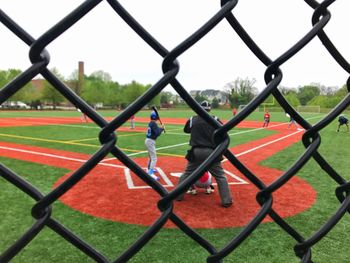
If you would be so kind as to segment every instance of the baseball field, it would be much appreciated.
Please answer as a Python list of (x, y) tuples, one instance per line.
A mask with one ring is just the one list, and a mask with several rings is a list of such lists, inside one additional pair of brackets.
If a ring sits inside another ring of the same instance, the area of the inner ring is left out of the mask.
[[(113, 156), (109, 155), (104, 159), (76, 185), (52, 205), (52, 216), (112, 262), (132, 244), (160, 215), (157, 205), (160, 196)], [(85, 123), (77, 111), (0, 111), (0, 162), (45, 195), (57, 187), (88, 160), (101, 147), (98, 137), (101, 129), (90, 120)], [(281, 112), (272, 112), (269, 127), (262, 128), (264, 112), (255, 112), (229, 132), (230, 144), (229, 148), (242, 163), (267, 185), (272, 183), (297, 160), (305, 150), (301, 140), (305, 130), (300, 127), (288, 126), (289, 119)], [(200, 190), (197, 195), (186, 194), (182, 202), (174, 202), (174, 212), (187, 224), (213, 244), (218, 250), (234, 239), (262, 208), (256, 200), (257, 187), (225, 158), (222, 162), (233, 196), (234, 202), (231, 208), (222, 208), (216, 185), (214, 180), (215, 192), (209, 195)], [(273, 195), (273, 209), (306, 239), (310, 237), (324, 225), (336, 212), (340, 205), (334, 191), (338, 185), (312, 158), (299, 172)], [(244, 242), (225, 258), (224, 262), (279, 262), (300, 262), (293, 249), (297, 242), (271, 219), (268, 215)], [(169, 191), (173, 190), (186, 164), (185, 155), (188, 148), (189, 135), (183, 132), (184, 123), (194, 113), (190, 110), (160, 110), (161, 119), (167, 130), (157, 140), (158, 159), (156, 167), (162, 185)], [(129, 262), (206, 262), (209, 253), (169, 221), (157, 235), (132, 258)], [(0, 180), (1, 234), (0, 255), (20, 238), (35, 221), (30, 212), (36, 201), (1, 176)], [(95, 262), (49, 228), (45, 228), (10, 262)], [(319, 151), (322, 155), (343, 178), (349, 181), (348, 164), (350, 153), (350, 135), (343, 126), (338, 133), (335, 121), (321, 131), (322, 142)], [(335, 227), (312, 248), (313, 262), (349, 262), (348, 246), (350, 239), (346, 232), (350, 229), (350, 215), (346, 214)], [(135, 119), (136, 127), (132, 130), (128, 121), (117, 132), (117, 146), (141, 167), (146, 169), (148, 156), (144, 142), (150, 111), (144, 110), (137, 113)], [(314, 124), (321, 120), (324, 113), (300, 113), (309, 123)], [(212, 110), (225, 123), (232, 117), (231, 111)], [(118, 115), (119, 111), (100, 111), (101, 116), (111, 120)]]

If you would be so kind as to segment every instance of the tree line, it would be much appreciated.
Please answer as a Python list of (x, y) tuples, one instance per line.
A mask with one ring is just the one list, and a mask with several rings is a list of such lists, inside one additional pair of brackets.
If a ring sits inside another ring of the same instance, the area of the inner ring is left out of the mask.
[[(55, 68), (51, 70), (53, 74), (68, 86), (88, 103), (93, 106), (97, 106), (98, 105), (113, 108), (124, 108), (143, 94), (147, 90), (152, 86), (150, 84), (146, 85), (133, 81), (130, 83), (122, 85), (112, 80), (110, 74), (103, 71), (97, 71), (87, 76), (85, 76), (81, 84), (78, 78), (78, 71), (73, 72), (71, 76), (66, 79)], [(41, 84), (41, 88), (31, 82), (28, 83), (9, 99), (9, 101), (22, 101), (35, 108), (39, 105), (50, 105), (54, 108), (60, 105), (69, 105), (69, 103), (62, 94), (57, 91), (47, 80), (43, 79)], [(3, 87), (21, 73), (21, 70), (17, 69), (10, 69), (8, 70), (0, 70), (0, 87)], [(163, 92), (151, 100), (148, 104), (160, 106), (161, 100), (166, 101), (170, 99), (168, 92)]]
[[(88, 103), (93, 106), (97, 105), (114, 108), (124, 108), (143, 94), (151, 87), (151, 84), (143, 84), (133, 81), (127, 84), (120, 84), (113, 80), (109, 73), (102, 71), (96, 71), (89, 75), (84, 75), (82, 82), (78, 77), (78, 70), (74, 71), (66, 80), (54, 67), (51, 71), (63, 82)], [(328, 87), (315, 83), (309, 85), (293, 88), (289, 88), (281, 86), (278, 88), (292, 106), (296, 107), (302, 105), (319, 106), (323, 108), (333, 108), (341, 101), (348, 92), (345, 84), (342, 88), (334, 87)], [(68, 102), (49, 82), (44, 79), (40, 90), (30, 82), (12, 96), (9, 100), (14, 101), (22, 101), (34, 107), (47, 104), (56, 107), (60, 105), (66, 105)], [(236, 78), (235, 80), (225, 85), (223, 89), (226, 99), (225, 103), (229, 104), (231, 108), (247, 104), (258, 94), (258, 90), (255, 86), (255, 79), (243, 78)], [(166, 107), (181, 106), (186, 106), (179, 96), (166, 91), (163, 91), (149, 102), (149, 105), (154, 105)], [(10, 69), (6, 70), (0, 70), (0, 87), (3, 87), (22, 72), (18, 69)], [(219, 107), (220, 101), (215, 98), (211, 100), (213, 108)], [(194, 98), (199, 102), (209, 98), (198, 95)], [(271, 95), (265, 102), (272, 102)]]
[[(293, 107), (302, 106), (319, 106), (322, 108), (334, 108), (345, 96), (348, 92), (345, 83), (341, 88), (335, 87), (327, 87), (318, 83), (311, 83), (313, 84), (297, 87), (290, 88), (281, 86), (277, 87), (281, 93)], [(256, 96), (258, 95), (258, 89), (254, 85), (256, 80), (247, 78), (246, 79), (238, 78), (237, 79), (225, 85), (224, 89), (231, 107), (232, 108), (247, 104)], [(271, 95), (264, 101), (270, 104), (273, 100)]]

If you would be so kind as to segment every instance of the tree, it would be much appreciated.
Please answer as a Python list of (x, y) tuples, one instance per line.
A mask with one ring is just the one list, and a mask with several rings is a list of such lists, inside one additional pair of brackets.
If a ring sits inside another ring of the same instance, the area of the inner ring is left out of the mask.
[[(151, 101), (148, 103), (148, 107), (150, 107), (154, 105), (158, 107), (162, 106), (161, 105), (161, 101), (160, 100), (161, 96), (159, 93), (157, 96), (153, 97)], [(149, 84), (145, 86), (145, 91), (152, 87), (152, 86), (153, 85)]]
[(90, 78), (95, 78), (101, 80), (105, 82), (111, 82), (112, 80), (112, 79), (111, 75), (107, 72), (105, 72), (101, 70), (97, 71), (94, 71), (90, 76)]
[[(30, 95), (34, 92), (34, 88), (32, 84), (29, 82), (18, 91), (14, 94), (7, 100), (12, 101), (19, 101), (30, 102)], [(18, 69), (9, 69), (7, 70), (0, 70), (0, 88), (1, 88), (8, 84), (19, 75), (23, 72), (22, 71)]]
[[(63, 95), (46, 80), (44, 80), (42, 95), (42, 98), (43, 100), (51, 103), (53, 107), (53, 109), (56, 109), (60, 102), (63, 102), (65, 99)], [(53, 74), (54, 74), (62, 81), (64, 81), (63, 77), (59, 74), (57, 69), (54, 68), (51, 70)]]
[(208, 98), (204, 96), (201, 95), (199, 91), (194, 98), (198, 103), (202, 102), (203, 101), (208, 100)]
[[(122, 102), (122, 106), (123, 108), (130, 104), (136, 100), (146, 92), (151, 86), (150, 84), (146, 85), (141, 84), (135, 81), (132, 81), (131, 83), (124, 85), (122, 85), (122, 95), (123, 99)], [(149, 107), (153, 105), (160, 106), (160, 95), (158, 95), (152, 99), (148, 104)]]
[(168, 91), (164, 91), (160, 93), (160, 102), (163, 104), (169, 104), (171, 102), (173, 94), (170, 92)]
[(284, 96), (292, 93), (293, 94), (297, 94), (297, 90), (296, 88), (292, 88), (281, 86), (278, 87), (278, 88), (282, 95), (284, 95)]
[(174, 106), (185, 105), (187, 105), (183, 100), (178, 94), (176, 94), (174, 95), (173, 104)]
[(87, 102), (92, 105), (99, 103), (106, 103), (109, 94), (108, 93), (108, 84), (99, 77), (92, 75), (91, 75), (85, 79), (83, 88), (81, 92), (81, 97)]
[(256, 80), (247, 78), (245, 79), (237, 78), (237, 79), (225, 85), (225, 92), (232, 108), (243, 104), (247, 104), (257, 95), (258, 91), (256, 87), (254, 87)]
[(171, 92), (167, 91), (164, 91), (160, 93), (160, 103), (162, 107), (166, 107), (168, 108), (173, 103), (172, 99), (173, 95)]
[(334, 108), (348, 93), (346, 86), (341, 87), (343, 88), (337, 90), (333, 87), (323, 90), (323, 94), (315, 97), (309, 101), (307, 105), (315, 105), (320, 106), (323, 108)]
[(59, 104), (59, 103), (64, 101), (64, 98), (62, 94), (58, 91), (46, 80), (44, 80), (42, 95), (41, 99), (52, 104), (54, 110)]
[(297, 95), (298, 98), (302, 106), (303, 105), (307, 105), (308, 102), (315, 97), (319, 95), (320, 95), (320, 87), (315, 85), (307, 85), (309, 86), (304, 86), (299, 88)]
[(300, 102), (298, 98), (296, 93), (292, 92), (291, 92), (284, 96), (285, 98), (289, 103), (291, 105), (294, 107), (300, 106)]
[(123, 100), (122, 97), (122, 88), (119, 84), (118, 82), (108, 82), (108, 86), (107, 84), (108, 90), (108, 96), (106, 102), (106, 104), (111, 106), (114, 107), (119, 107), (121, 104)]
[(67, 80), (69, 84), (69, 87), (78, 95), (80, 95), (81, 90), (80, 89), (81, 87), (79, 85), (79, 74), (78, 70), (74, 70), (68, 78)]
[(124, 85), (123, 86), (123, 102), (125, 106), (131, 103), (137, 99), (146, 91), (146, 87), (143, 85), (135, 81), (132, 81), (131, 83)]
[[(120, 106), (124, 102), (123, 95), (123, 90), (121, 86), (118, 82), (113, 82), (111, 77), (109, 73), (100, 70), (94, 72), (88, 76), (84, 76), (84, 80), (81, 83), (82, 88), (81, 89), (81, 97), (90, 104), (93, 105), (100, 103), (114, 107)], [(77, 77), (75, 73), (72, 78)]]
[(338, 97), (344, 98), (348, 93), (347, 87), (345, 84), (344, 86), (336, 91), (334, 95)]
[(321, 85), (320, 88), (320, 94), (322, 95), (329, 96), (333, 96), (336, 92), (338, 89), (339, 88), (332, 86), (334, 87), (328, 87)]
[(213, 109), (215, 109), (219, 107), (219, 100), (216, 98), (215, 97), (212, 101), (211, 105)]

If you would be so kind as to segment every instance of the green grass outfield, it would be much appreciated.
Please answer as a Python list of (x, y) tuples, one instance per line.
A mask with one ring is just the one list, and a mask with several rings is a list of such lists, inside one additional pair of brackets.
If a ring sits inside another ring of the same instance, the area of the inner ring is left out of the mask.
[[(79, 236), (113, 261), (145, 231), (145, 227), (100, 219), (75, 211), (58, 201), (53, 204), (53, 216)], [(94, 153), (99, 147), (98, 136), (99, 128), (91, 123), (76, 123), (78, 124), (19, 127), (0, 127), (0, 141), (24, 144), (88, 154)], [(232, 253), (223, 262), (255, 263), (266, 262), (300, 262), (293, 252), (293, 246), (297, 243), (274, 222), (262, 224)], [(339, 204), (334, 192), (337, 185), (312, 159), (297, 175), (304, 179), (314, 187), (318, 193), (316, 202), (313, 207), (302, 213), (286, 219), (299, 233), (308, 238), (324, 224), (335, 212)], [(163, 229), (129, 262), (206, 262), (207, 252), (179, 230), (175, 229)], [(34, 201), (0, 177), (0, 205), (1, 209), (0, 232), (0, 253), (16, 241), (34, 222), (30, 213)], [(93, 262), (93, 261), (48, 228), (46, 228), (11, 262)], [(350, 243), (350, 218), (347, 213), (329, 234), (312, 248), (314, 262), (331, 262), (342, 263), (349, 262), (348, 244)], [(346, 132), (344, 127), (339, 133), (336, 132), (337, 122), (335, 121), (321, 131), (322, 141), (319, 151), (325, 158), (346, 180), (350, 179), (348, 164), (350, 155), (350, 133)], [(17, 173), (46, 194), (51, 190), (53, 184), (68, 170), (1, 157), (0, 162)], [(183, 134), (181, 125), (169, 125), (165, 123), (168, 132), (157, 140), (157, 148), (180, 144), (180, 146), (157, 151), (159, 155), (175, 155), (184, 156), (187, 149), (188, 135)], [(145, 134), (141, 132), (118, 132), (118, 146), (124, 149), (126, 153), (136, 157), (146, 156), (144, 142)], [(294, 163), (304, 150), (302, 143), (297, 143), (266, 160), (261, 164), (281, 170), (285, 170)], [(243, 229), (238, 227), (221, 229), (197, 229), (198, 232), (220, 249)], [(0, 111), (0, 118), (29, 117), (79, 117), (79, 112), (47, 111)], [(248, 129), (235, 129), (230, 132), (231, 147), (271, 135), (273, 131), (262, 129), (253, 132), (239, 133)], [(161, 116), (186, 118), (194, 113), (190, 111), (161, 110)], [(283, 122), (289, 121), (284, 114), (273, 112), (270, 121)], [(311, 123), (315, 123), (323, 116), (319, 114), (303, 114)], [(212, 111), (222, 119), (231, 118), (231, 111)], [(247, 119), (262, 121), (263, 113), (255, 112)], [(108, 117), (116, 116), (119, 112), (101, 111), (101, 115)], [(150, 111), (141, 111), (135, 117), (147, 117)], [(136, 126), (145, 126), (145, 123), (136, 123)]]

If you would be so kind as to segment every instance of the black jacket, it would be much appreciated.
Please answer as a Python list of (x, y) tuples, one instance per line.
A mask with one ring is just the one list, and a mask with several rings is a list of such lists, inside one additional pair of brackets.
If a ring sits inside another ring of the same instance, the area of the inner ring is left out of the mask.
[[(184, 130), (185, 133), (190, 133), (191, 135), (190, 141), (189, 144), (193, 147), (204, 147), (215, 148), (215, 145), (212, 140), (213, 132), (214, 134), (215, 129), (199, 116), (192, 116), (186, 123)], [(217, 117), (213, 116), (217, 121), (221, 123), (221, 122)]]

